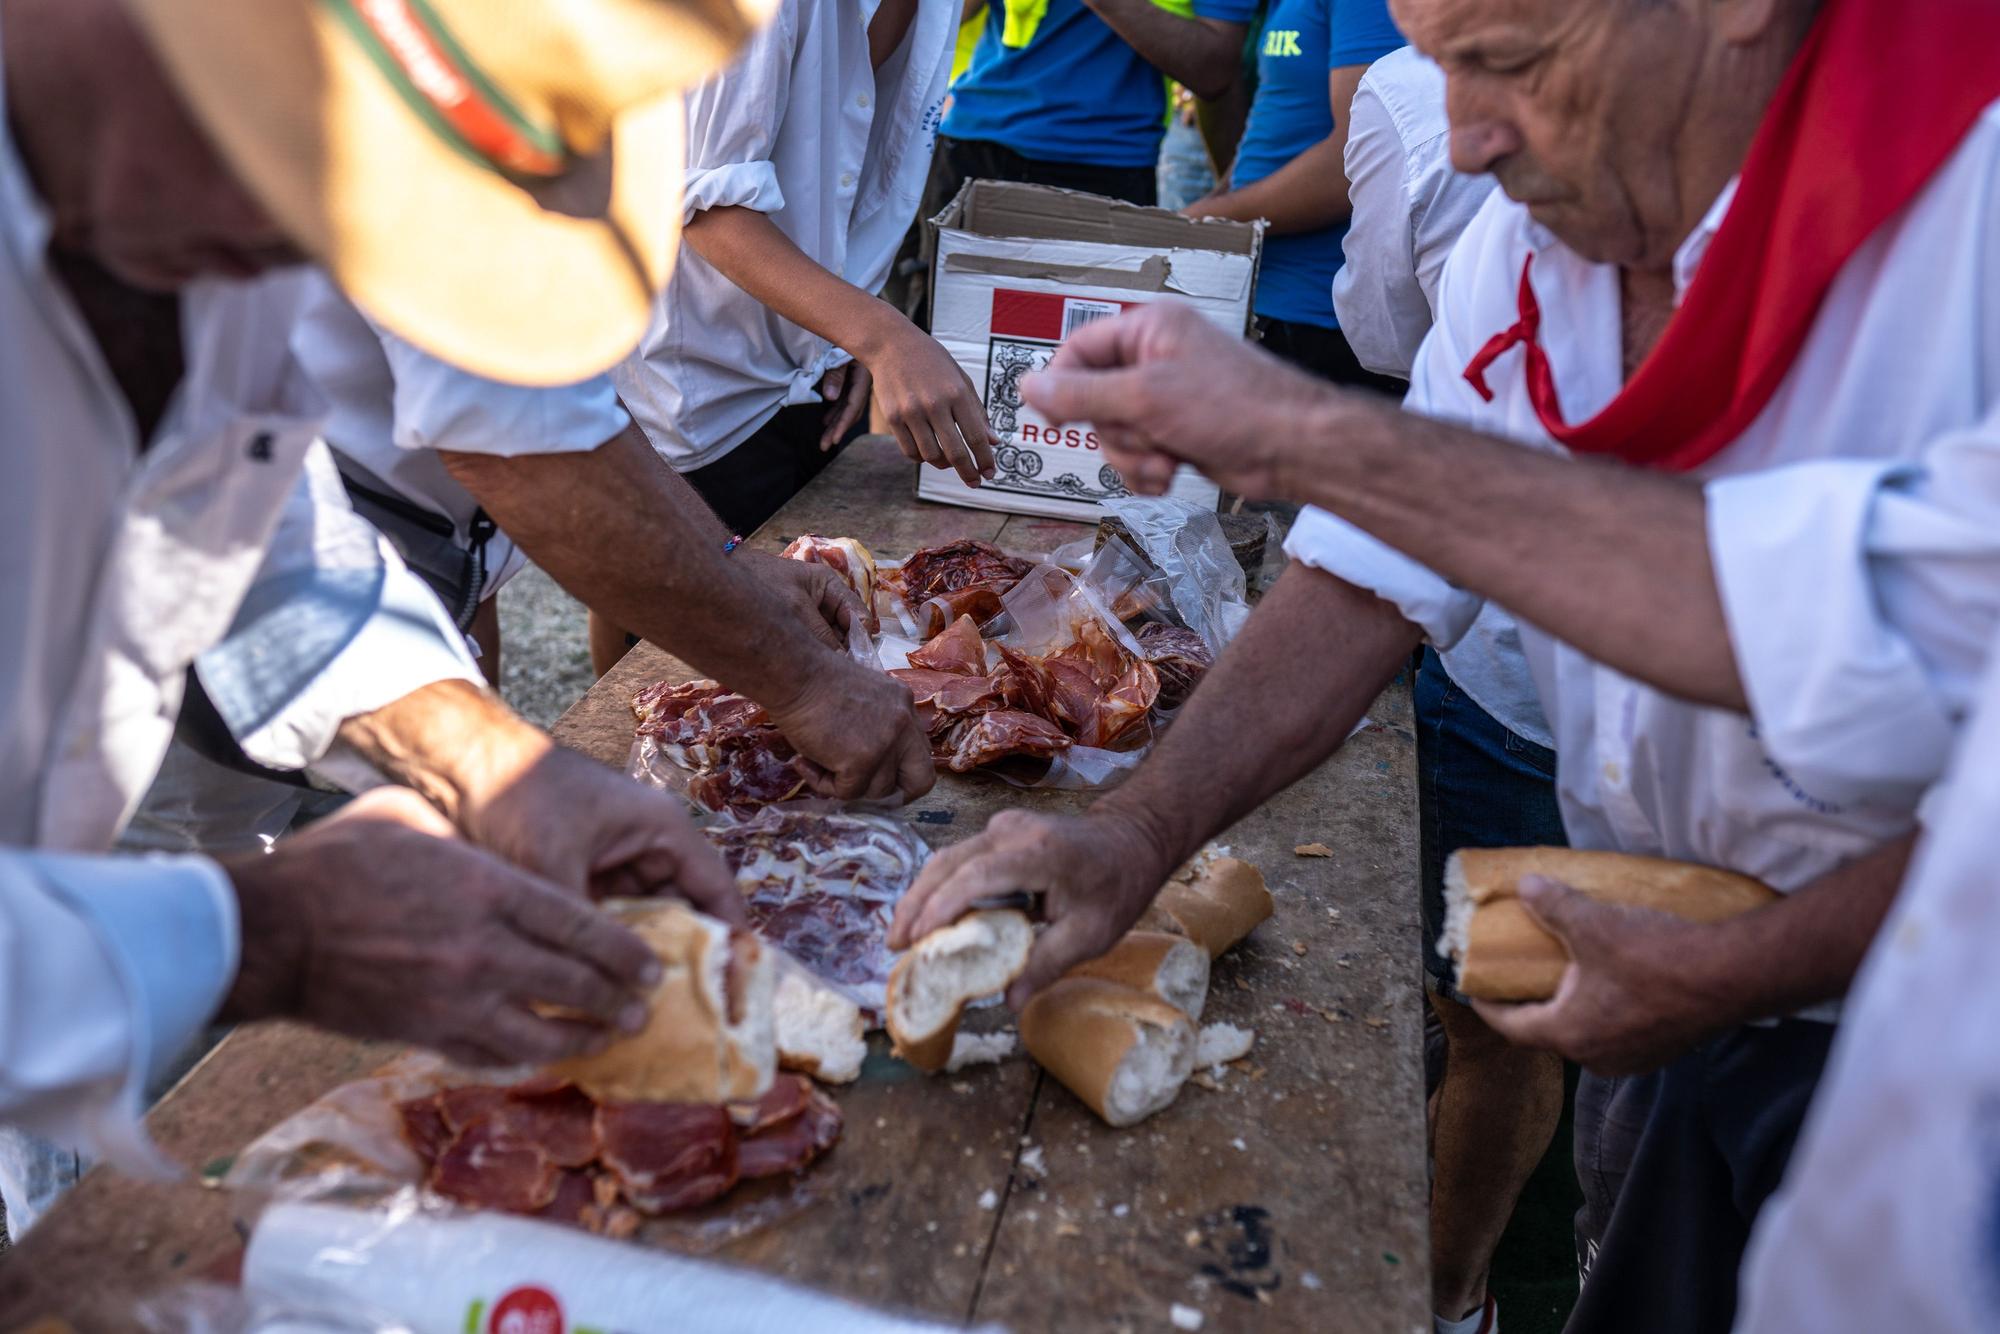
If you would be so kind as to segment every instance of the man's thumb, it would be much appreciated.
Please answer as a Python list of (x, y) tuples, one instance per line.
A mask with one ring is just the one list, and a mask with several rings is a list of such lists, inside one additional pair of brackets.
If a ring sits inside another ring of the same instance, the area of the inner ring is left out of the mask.
[(1522, 877), (1518, 887), (1519, 898), (1534, 919), (1545, 929), (1567, 944), (1583, 925), (1583, 919), (1595, 905), (1588, 896), (1552, 878), (1538, 875)]

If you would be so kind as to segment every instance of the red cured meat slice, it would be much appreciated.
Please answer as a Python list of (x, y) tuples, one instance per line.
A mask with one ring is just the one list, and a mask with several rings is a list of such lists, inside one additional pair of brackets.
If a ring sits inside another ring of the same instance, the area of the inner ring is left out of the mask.
[(736, 1132), (724, 1107), (694, 1104), (636, 1103), (605, 1103), (597, 1109), (597, 1129), (603, 1164), (615, 1173), (624, 1199), (640, 1211), (657, 1214), (694, 1207), (719, 1197), (737, 1181)]
[(738, 1146), (739, 1171), (742, 1179), (749, 1180), (802, 1171), (837, 1142), (842, 1129), (842, 1117), (836, 1104), (820, 1090), (810, 1088), (808, 1100), (800, 1113), (782, 1123), (746, 1136)]
[(960, 615), (945, 629), (908, 655), (909, 666), (942, 672), (975, 675), (986, 672), (986, 651), (972, 616)]
[(1032, 714), (1016, 710), (998, 710), (980, 715), (957, 739), (955, 749), (945, 765), (954, 772), (966, 773), (984, 764), (1013, 756), (1048, 758), (1072, 744), (1071, 739), (1053, 724)]
[(920, 710), (927, 706), (938, 713), (967, 713), (1002, 707), (1005, 701), (1004, 686), (997, 676), (974, 675), (924, 668), (890, 669), (887, 674), (907, 686)]
[(975, 584), (993, 585), (1002, 594), (1033, 568), (1033, 562), (1010, 556), (988, 543), (969, 538), (915, 551), (893, 575), (893, 581), (901, 588), (907, 600), (913, 603)]
[(429, 1187), (444, 1197), (473, 1207), (532, 1214), (549, 1205), (556, 1195), (562, 1171), (537, 1147), (512, 1142), (501, 1136), (490, 1121), (481, 1121), (462, 1130), (435, 1162), (428, 1177)]
[(594, 1105), (587, 1095), (567, 1084), (545, 1090), (510, 1090), (507, 1100), (486, 1114), (485, 1124), (492, 1125), (499, 1139), (540, 1149), (554, 1164), (566, 1168), (582, 1167), (596, 1158), (598, 1150), (594, 1127)]
[(407, 1100), (396, 1104), (405, 1138), (427, 1169), (448, 1146), (455, 1133), (445, 1120), (439, 1107), (440, 1095), (434, 1094), (425, 1097)]
[(569, 1169), (561, 1172), (553, 1199), (537, 1212), (538, 1217), (571, 1224), (588, 1225), (591, 1213), (599, 1208), (596, 1200), (593, 1173), (583, 1170)]
[(1079, 741), (1086, 746), (1108, 747), (1146, 723), (1151, 708), (1160, 691), (1160, 681), (1152, 665), (1141, 661), (1132, 661), (1108, 693), (1100, 696), (1085, 726), (1078, 735)]
[(1161, 680), (1160, 702), (1169, 705), (1182, 701), (1191, 693), (1213, 663), (1213, 657), (1205, 641), (1193, 630), (1163, 622), (1151, 622), (1139, 627), (1136, 637), (1147, 661), (1153, 665)]
[(437, 1095), (438, 1107), (443, 1120), (454, 1133), (459, 1132), (505, 1103), (508, 1096), (507, 1090), (500, 1086), (475, 1084), (446, 1089)]
[(780, 1125), (797, 1117), (806, 1110), (813, 1092), (811, 1081), (801, 1075), (781, 1073), (775, 1077), (767, 1092), (754, 1103), (732, 1105), (732, 1118), (743, 1135), (751, 1135)]
[(919, 634), (936, 635), (962, 619), (983, 624), (1004, 611), (1003, 595), (1007, 586), (977, 585), (934, 596), (919, 603), (914, 612)]
[(768, 743), (733, 746), (714, 769), (699, 774), (688, 784), (688, 796), (710, 810), (747, 812), (761, 806), (790, 799), (809, 788), (809, 774), (803, 762), (773, 730)]

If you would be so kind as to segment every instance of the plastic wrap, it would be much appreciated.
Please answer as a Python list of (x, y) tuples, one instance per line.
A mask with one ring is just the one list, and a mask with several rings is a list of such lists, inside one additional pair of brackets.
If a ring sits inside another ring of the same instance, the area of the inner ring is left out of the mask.
[(1250, 615), (1246, 578), (1213, 511), (1174, 497), (1125, 497), (1105, 500), (1102, 505), (1137, 540), (1147, 560), (1163, 574), (1166, 598), (1177, 620), (1200, 635), (1213, 654), (1219, 655)]
[(885, 939), (894, 906), (914, 880), (929, 854), (928, 845), (906, 824), (882, 816), (825, 810), (825, 803), (791, 803), (766, 808), (745, 819), (717, 818), (702, 830), (724, 856), (745, 895), (755, 930), (816, 976), (876, 1016), (885, 1009), (887, 978), (894, 961)]
[(634, 1334), (907, 1334), (947, 1327), (881, 1312), (744, 1269), (642, 1248), (505, 1215), (442, 1213), (402, 1199), (369, 1210), (324, 1202), (282, 1202), (266, 1211), (248, 1239), (241, 1290), (233, 1296), (211, 1284), (194, 1284), (149, 1304), (145, 1321), (153, 1330), (215, 1334), (288, 1331), (407, 1331), (411, 1334), (557, 1334), (594, 1329)]

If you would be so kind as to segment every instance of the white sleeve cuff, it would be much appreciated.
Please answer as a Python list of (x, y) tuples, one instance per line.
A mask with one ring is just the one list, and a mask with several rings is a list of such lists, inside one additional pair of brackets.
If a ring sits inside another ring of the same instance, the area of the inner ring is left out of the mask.
[(147, 1091), (195, 1041), (227, 995), (240, 959), (239, 922), (233, 888), (218, 865), (200, 857), (110, 857), (34, 853), (19, 855), (0, 875), (30, 877), (13, 909), (42, 911), (23, 924), (33, 937), (20, 944), (35, 953), (24, 966), (60, 969), (24, 996), (33, 1030), (4, 1035), (10, 1068), (0, 1082), (11, 1087), (23, 1122), (40, 1133), (87, 1149), (131, 1171), (156, 1175), (173, 1170), (146, 1139), (142, 1124)]
[(1738, 667), (1761, 743), (1774, 761), (1823, 798), (1844, 804), (1871, 802), (1913, 803), (1943, 774), (1957, 730), (1916, 652), (1881, 615), (1868, 549), (1868, 531), (1880, 489), (1897, 481), (1906, 466), (1882, 461), (1831, 460), (1710, 481), (1705, 488), (1710, 555)]
[(1285, 543), (1285, 552), (1292, 558), (1336, 576), (1397, 606), (1404, 616), (1423, 630), (1428, 640), (1442, 652), (1461, 640), (1485, 604), (1481, 597), (1451, 585), (1434, 572), (1341, 519), (1315, 506), (1302, 510)]
[(683, 224), (691, 222), (698, 213), (718, 207), (742, 207), (768, 214), (780, 212), (786, 205), (774, 164), (765, 160), (689, 169), (685, 176)]
[(424, 352), (377, 326), (395, 380), (393, 442), (404, 450), (440, 450), (505, 457), (593, 451), (624, 430), (630, 421), (608, 376), (600, 375), (574, 384), (537, 388), (498, 383), (463, 371)]
[[(265, 723), (237, 737), (248, 756), (269, 767), (296, 770), (313, 765), (332, 748), (339, 727), (350, 718), (374, 711), (434, 682), (456, 679), (483, 685), (461, 635), (449, 621), (429, 588), (406, 568), (384, 542), (381, 585), (374, 610), (332, 660)], [(349, 788), (372, 785), (337, 767), (327, 774)], [(208, 662), (203, 661), (204, 684), (208, 682)]]

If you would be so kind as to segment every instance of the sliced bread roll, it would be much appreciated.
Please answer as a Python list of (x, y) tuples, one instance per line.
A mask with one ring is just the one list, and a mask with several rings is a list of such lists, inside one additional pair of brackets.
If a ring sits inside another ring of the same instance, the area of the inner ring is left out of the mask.
[(1445, 867), (1446, 921), (1439, 949), (1457, 963), (1458, 989), (1471, 998), (1510, 1001), (1542, 1000), (1554, 995), (1569, 959), (1563, 944), (1535, 921), (1518, 896), (1518, 884), (1524, 876), (1539, 875), (1560, 881), (1603, 902), (1667, 912), (1698, 923), (1723, 920), (1772, 903), (1779, 895), (1754, 878), (1715, 868), (1637, 855), (1546, 847), (1462, 850), (1450, 856)]
[(1023, 971), (1034, 939), (1030, 919), (1016, 910), (974, 912), (922, 938), (893, 968), (888, 982), (886, 1024), (896, 1055), (927, 1073), (941, 1069), (949, 1059), (960, 1013), (968, 1002), (1002, 991)]
[(815, 983), (798, 965), (783, 970), (775, 992), (774, 1017), (778, 1062), (783, 1069), (804, 1073), (827, 1083), (847, 1083), (857, 1078), (867, 1053), (864, 1018), (858, 1005), (829, 987)]
[(1257, 867), (1236, 858), (1210, 855), (1196, 859), (1164, 885), (1138, 924), (1139, 929), (1181, 935), (1205, 948), (1213, 959), (1248, 935), (1257, 925), (1272, 915), (1274, 902)]
[(604, 904), (654, 950), (663, 971), (650, 999), (650, 1013), (644, 1030), (591, 1055), (550, 1066), (549, 1074), (568, 1081), (599, 1101), (729, 1102), (759, 1098), (771, 1085), (776, 1063), (773, 1010), (775, 975), (769, 953), (757, 938), (675, 902), (627, 900)]
[(1066, 976), (1099, 978), (1154, 995), (1198, 1022), (1204, 1006), (1208, 987), (1211, 960), (1204, 949), (1185, 937), (1161, 931), (1131, 931), (1103, 956), (1072, 968)]
[(1103, 979), (1067, 976), (1037, 994), (1021, 1013), (1020, 1033), (1028, 1053), (1112, 1127), (1130, 1126), (1170, 1105), (1193, 1070), (1197, 1041), (1194, 1025), (1184, 1013), (1159, 998)]

